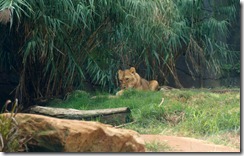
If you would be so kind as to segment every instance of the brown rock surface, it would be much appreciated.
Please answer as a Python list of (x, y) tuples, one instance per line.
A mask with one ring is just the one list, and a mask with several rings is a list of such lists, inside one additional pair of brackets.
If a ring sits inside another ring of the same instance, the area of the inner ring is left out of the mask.
[(30, 151), (39, 152), (145, 152), (144, 141), (140, 137), (138, 133), (132, 130), (120, 129), (113, 128), (112, 126), (96, 122), (61, 119), (54, 118), (41, 115), (31, 114), (26, 114), (20, 113), (16, 115), (16, 119), (19, 124), (21, 130), (26, 134), (32, 136), (32, 140), (28, 142), (28, 146)]

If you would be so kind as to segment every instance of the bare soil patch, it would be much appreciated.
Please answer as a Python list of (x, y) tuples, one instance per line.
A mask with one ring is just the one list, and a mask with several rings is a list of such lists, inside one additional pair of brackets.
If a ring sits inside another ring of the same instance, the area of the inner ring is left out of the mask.
[[(240, 152), (240, 149), (237, 149), (226, 146), (221, 145), (217, 145), (203, 140), (193, 139), (195, 138), (179, 137), (173, 136), (155, 135), (147, 135), (142, 134), (141, 136), (143, 140), (144, 138), (145, 143), (158, 143), (167, 144), (170, 148), (163, 149), (162, 151), (167, 152)], [(154, 152), (152, 151), (148, 151), (147, 149), (147, 152)]]

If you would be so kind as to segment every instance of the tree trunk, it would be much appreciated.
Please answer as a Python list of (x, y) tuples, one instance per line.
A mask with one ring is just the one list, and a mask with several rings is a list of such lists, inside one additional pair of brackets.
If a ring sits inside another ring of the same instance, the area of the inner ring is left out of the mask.
[(107, 109), (91, 110), (81, 110), (71, 109), (59, 108), (45, 107), (39, 106), (35, 106), (30, 109), (30, 113), (39, 114), (53, 117), (60, 118), (70, 119), (81, 120), (92, 121), (90, 120), (97, 121), (102, 122), (102, 123), (114, 125), (118, 125), (130, 122), (132, 121), (131, 113), (130, 109), (126, 107), (116, 108)]

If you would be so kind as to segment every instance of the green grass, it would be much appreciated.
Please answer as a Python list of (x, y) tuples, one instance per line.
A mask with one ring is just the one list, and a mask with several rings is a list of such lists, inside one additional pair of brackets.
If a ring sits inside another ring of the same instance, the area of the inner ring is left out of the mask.
[(168, 146), (167, 143), (151, 142), (153, 143), (146, 143), (145, 146), (147, 150), (147, 152), (169, 152), (174, 150), (172, 149), (170, 149), (172, 148)]
[[(64, 101), (56, 100), (51, 101), (48, 105), (52, 107), (81, 109), (84, 110), (100, 109), (124, 107), (130, 107), (132, 114), (132, 116), (136, 122), (125, 127), (125, 128), (134, 130), (142, 134), (156, 134), (175, 135), (199, 138), (210, 138), (214, 141), (213, 136), (219, 136), (224, 133), (240, 132), (240, 94), (239, 89), (235, 89), (235, 92), (228, 92), (216, 93), (206, 89), (186, 89), (184, 90), (158, 91), (159, 92), (141, 91), (137, 91), (133, 90), (124, 92), (126, 93), (122, 96), (117, 98), (109, 98), (109, 94), (97, 94), (95, 99), (91, 94), (89, 94), (83, 91), (76, 91), (67, 96)], [(159, 107), (162, 98), (164, 98), (163, 104)], [(221, 138), (217, 138), (218, 141), (221, 145)], [(223, 142), (226, 142), (226, 139), (222, 138)]]

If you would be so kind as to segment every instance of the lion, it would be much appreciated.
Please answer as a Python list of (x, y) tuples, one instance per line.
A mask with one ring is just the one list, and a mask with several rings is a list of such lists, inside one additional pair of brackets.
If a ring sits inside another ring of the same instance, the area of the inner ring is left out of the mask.
[(137, 73), (135, 68), (133, 67), (129, 68), (131, 69), (122, 70), (118, 70), (118, 77), (120, 84), (120, 88), (122, 89), (115, 94), (118, 95), (122, 95), (124, 91), (125, 90), (131, 88), (138, 90), (148, 90), (155, 91), (159, 89), (159, 83), (155, 80), (147, 81), (146, 79), (139, 77), (141, 76)]

